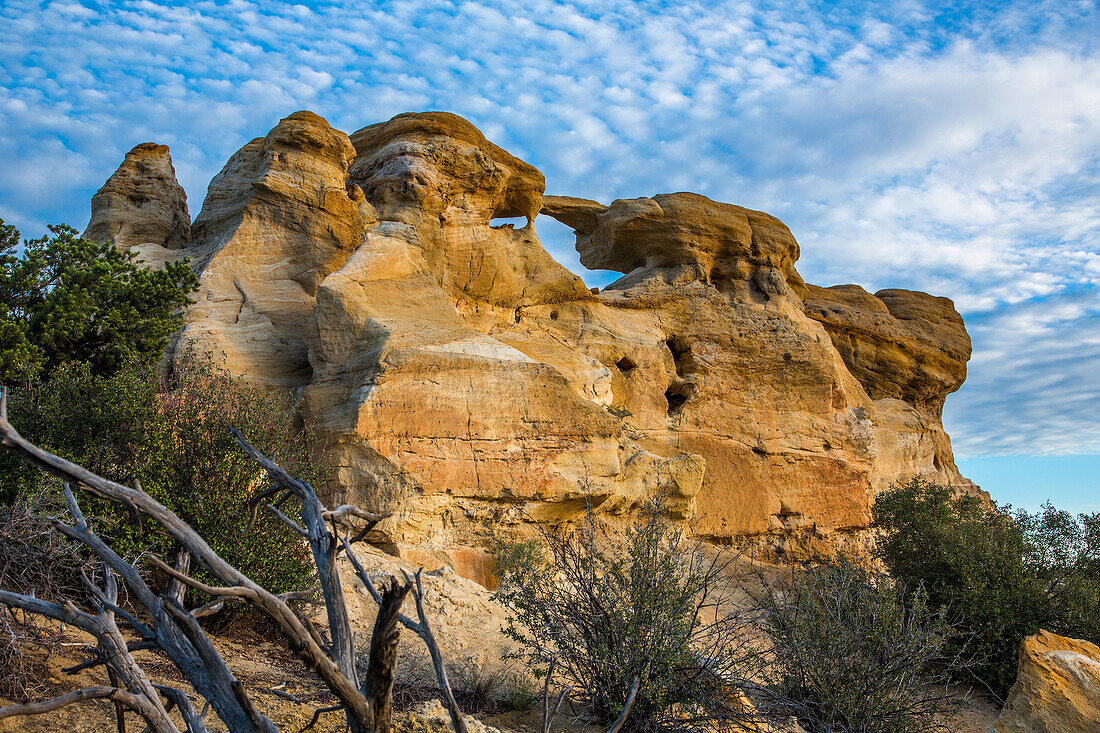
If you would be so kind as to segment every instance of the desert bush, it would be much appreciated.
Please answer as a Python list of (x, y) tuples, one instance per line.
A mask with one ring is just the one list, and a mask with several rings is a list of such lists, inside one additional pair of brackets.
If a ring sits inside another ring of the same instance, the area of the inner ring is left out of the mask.
[(483, 661), (453, 665), (448, 672), (456, 697), (464, 710), (494, 714), (508, 711), (529, 709), (537, 698), (539, 691), (532, 681), (520, 674), (504, 661)]
[[(264, 471), (239, 450), (227, 425), (237, 426), (257, 447), (309, 482), (324, 482), (324, 469), (311, 449), (308, 431), (299, 425), (294, 403), (286, 392), (267, 389), (233, 377), (209, 358), (193, 356), (184, 359), (170, 377), (162, 376), (152, 367), (132, 364), (109, 375), (96, 375), (86, 363), (61, 364), (45, 381), (14, 390), (9, 410), (26, 438), (108, 479), (129, 484), (139, 479), (143, 489), (195, 528), (218, 553), (258, 582), (278, 593), (304, 588), (312, 577), (310, 554), (293, 531), (265, 512), (258, 515), (253, 531), (245, 531), (250, 519), (248, 500), (266, 486)], [(173, 541), (154, 525), (140, 523), (126, 509), (89, 497), (85, 502), (97, 528), (123, 556), (149, 552), (173, 558), (177, 549)], [(0, 498), (37, 495), (50, 489), (52, 479), (8, 454), (0, 455)]]
[[(77, 546), (54, 530), (42, 513), (51, 507), (42, 505), (48, 497), (38, 497), (37, 505), (29, 506), (24, 502), (0, 507), (0, 587), (54, 602), (64, 599), (80, 599), (87, 595), (79, 577), (82, 570), (91, 571), (91, 564)], [(47, 675), (42, 658), (55, 652), (62, 635), (49, 625), (12, 609), (0, 608), (0, 696), (23, 702), (42, 693)], [(31, 646), (41, 650), (41, 654), (34, 655), (27, 653)]]
[(635, 677), (640, 681), (639, 692), (624, 727), (629, 730), (686, 730), (708, 725), (724, 729), (753, 726), (755, 714), (741, 693), (762, 657), (754, 643), (750, 616), (730, 604), (730, 589), (723, 578), (733, 559), (707, 557), (701, 544), (690, 540), (664, 517), (659, 501), (652, 502), (642, 518), (620, 536), (589, 512), (576, 528), (541, 529), (541, 540), (502, 547), (498, 554), (500, 584), (495, 595), (514, 612), (504, 632), (522, 646), (516, 656), (527, 661), (538, 676), (546, 675), (552, 664), (566, 685), (575, 689), (599, 721), (610, 724), (622, 710)]
[(922, 584), (933, 607), (948, 608), (973, 635), (974, 652), (980, 661), (972, 671), (994, 692), (1002, 697), (1015, 679), (1019, 644), (1040, 628), (1100, 642), (1100, 515), (1083, 515), (1077, 519), (1048, 505), (1037, 515), (1003, 509), (970, 496), (955, 496), (950, 489), (917, 479), (879, 495), (874, 508), (874, 525), (881, 531), (876, 551), (894, 576), (909, 584)]
[(770, 585), (761, 596), (767, 626), (774, 644), (773, 663), (767, 671), (769, 703), (798, 718), (800, 725), (811, 733), (916, 733), (946, 729), (941, 714), (954, 703), (946, 685), (949, 671), (960, 666), (959, 657), (951, 657), (949, 642), (956, 632), (942, 613), (930, 609), (923, 589), (909, 593), (887, 576), (870, 571), (858, 561), (842, 555), (806, 570), (795, 571), (786, 586)]
[(1082, 514), (1076, 517), (1047, 503), (1038, 513), (1016, 512), (1014, 517), (1024, 535), (1026, 543), (1025, 562), (1032, 568), (1040, 582), (1044, 600), (1043, 627), (1064, 635), (1100, 643), (1100, 513)]
[[(464, 712), (494, 714), (519, 710), (529, 710), (540, 692), (533, 680), (517, 671), (507, 660), (466, 659), (447, 662), (445, 666), (454, 696)], [(421, 702), (442, 698), (431, 659), (419, 649), (409, 649), (401, 654), (395, 665), (393, 695), (393, 704), (396, 711), (404, 711)], [(360, 675), (365, 677), (368, 665), (369, 648), (363, 647), (357, 650), (356, 663)]]

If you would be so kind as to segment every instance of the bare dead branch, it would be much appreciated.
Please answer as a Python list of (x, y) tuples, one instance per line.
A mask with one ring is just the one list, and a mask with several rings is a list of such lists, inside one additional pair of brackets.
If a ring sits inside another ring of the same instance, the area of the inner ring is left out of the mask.
[[(171, 612), (176, 608), (172, 599), (162, 599), (153, 593), (136, 569), (125, 561), (89, 529), (69, 485), (64, 484), (64, 494), (71, 513), (78, 522), (74, 527), (55, 519), (52, 525), (66, 536), (87, 546), (118, 574), (135, 597), (153, 616), (153, 626), (137, 626), (141, 634), (155, 639), (158, 647), (163, 650), (202, 696), (217, 710), (219, 715), (232, 729), (254, 733), (274, 733), (275, 726), (257, 713), (214, 647), (192, 618), (185, 619)], [(5, 426), (0, 422), (0, 434)]]
[[(105, 686), (98, 686), (73, 691), (42, 702), (17, 704), (0, 708), (0, 719), (5, 719), (11, 717), (37, 715), (54, 711), (66, 706), (87, 700), (107, 699), (119, 702), (140, 713), (146, 708), (135, 695), (117, 687)], [(168, 730), (175, 731), (174, 727)]]
[(212, 601), (204, 605), (191, 610), (190, 612), (193, 617), (197, 619), (216, 614), (225, 607), (226, 599), (222, 598), (217, 598)]
[[(176, 578), (172, 578), (169, 584), (167, 595), (177, 603), (183, 604), (186, 588), (184, 584)], [(190, 569), (190, 556), (185, 549), (181, 549), (177, 555), (175, 570), (180, 574), (187, 575)]]
[[(68, 675), (73, 675), (81, 671), (101, 665), (108, 661), (98, 654), (94, 647), (89, 648), (95, 655), (93, 658), (69, 667), (64, 668), (60, 671)], [(127, 644), (127, 650), (131, 653), (143, 650), (150, 650), (159, 648), (155, 641), (149, 640), (140, 640), (142, 641), (131, 642)]]
[(245, 528), (246, 533), (251, 531), (258, 517), (258, 513), (260, 505), (273, 496), (277, 496), (276, 505), (282, 502), (278, 498), (278, 494), (283, 494), (286, 490), (281, 486), (277, 484), (268, 488), (254, 496), (249, 500), (247, 506), (249, 510), (249, 520)]
[[(202, 715), (196, 715), (185, 695), (170, 688), (154, 688), (137, 667), (114, 622), (116, 612), (142, 634), (141, 643), (162, 649), (207, 702), (233, 731), (275, 733), (274, 725), (259, 713), (196, 621), (232, 601), (247, 601), (269, 616), (288, 640), (291, 647), (336, 695), (354, 733), (377, 733), (388, 728), (393, 671), (399, 624), (415, 631), (427, 643), (457, 733), (467, 732), (443, 666), (441, 655), (424, 612), (420, 571), (404, 585), (394, 584), (381, 595), (371, 586), (380, 603), (368, 683), (360, 689), (354, 663), (353, 638), (336, 561), (337, 551), (360, 539), (384, 516), (346, 505), (327, 511), (308, 482), (295, 478), (250, 445), (238, 431), (231, 429), (242, 449), (266, 471), (275, 484), (260, 495), (273, 501), (266, 509), (308, 540), (319, 573), (332, 642), (326, 645), (317, 629), (288, 605), (309, 596), (303, 591), (273, 595), (221, 558), (193, 528), (142, 490), (137, 481), (132, 488), (108, 480), (25, 441), (7, 420), (5, 391), (0, 404), (0, 442), (27, 462), (66, 480), (65, 495), (75, 524), (55, 523), (61, 533), (86, 545), (109, 565), (103, 590), (85, 578), (101, 612), (94, 617), (70, 603), (52, 604), (0, 590), (0, 604), (9, 601), (26, 612), (40, 613), (95, 633), (101, 644), (96, 658), (76, 666), (83, 669), (104, 663), (121, 681), (115, 688), (137, 699), (139, 710), (156, 733), (174, 730), (160, 695), (183, 715), (189, 731), (203, 731)], [(158, 523), (183, 548), (173, 568), (156, 556), (149, 561), (171, 579), (167, 593), (155, 596), (134, 567), (124, 561), (89, 528), (68, 483), (77, 484), (93, 495), (121, 505)], [(118, 606), (115, 574), (122, 578), (133, 597), (150, 612), (151, 622), (143, 623)], [(182, 604), (186, 587), (210, 594), (215, 600), (188, 613)], [(400, 615), (401, 602), (409, 591), (415, 591), (419, 621)], [(188, 571), (191, 557), (217, 580), (219, 587), (197, 580)], [(300, 502), (300, 523), (290, 518), (277, 507), (293, 496)], [(337, 524), (357, 530), (355, 541), (339, 537)], [(133, 703), (120, 693), (102, 692), (103, 697)]]
[(319, 720), (321, 715), (332, 712), (340, 711), (344, 709), (342, 705), (333, 705), (316, 709), (313, 716), (310, 721), (299, 733), (304, 733), (315, 725)]
[(392, 694), (399, 636), (399, 610), (406, 596), (411, 589), (410, 585), (400, 585), (394, 578), (388, 588), (383, 591), (371, 638), (366, 676), (363, 689), (372, 705), (374, 717), (373, 722), (375, 731), (389, 731), (392, 715)]
[[(340, 574), (336, 562), (336, 552), (339, 546), (335, 531), (330, 532), (324, 519), (325, 508), (309, 484), (290, 475), (273, 461), (256, 449), (235, 428), (230, 428), (241, 448), (266, 471), (271, 479), (299, 499), (301, 525), (306, 534), (316, 565), (323, 595), (332, 643), (327, 649), (316, 643), (316, 634), (281, 600), (271, 597), (279, 606), (266, 611), (271, 615), (274, 610), (293, 618), (293, 623), (279, 624), (286, 636), (303, 651), (298, 653), (317, 672), (345, 706), (351, 721), (368, 721), (371, 713), (368, 701), (360, 690), (354, 659), (354, 637), (347, 611)], [(272, 606), (271, 601), (264, 599), (265, 605)]]
[(309, 535), (306, 530), (287, 516), (272, 504), (267, 504), (264, 508), (285, 524), (293, 531), (303, 537), (308, 539)]
[(212, 596), (248, 599), (252, 599), (255, 595), (251, 588), (241, 586), (237, 587), (214, 587), (183, 573), (168, 565), (161, 559), (155, 555), (149, 555), (149, 562), (176, 581)]
[(304, 704), (304, 701), (292, 694), (283, 690), (276, 688), (269, 688), (268, 692), (276, 696), (296, 704)]
[(168, 701), (168, 710), (173, 706), (178, 709), (187, 727), (187, 733), (206, 733), (207, 729), (203, 719), (209, 704), (205, 705), (202, 714), (196, 713), (187, 695), (179, 689), (159, 684), (154, 686)]
[(423, 605), (423, 591), (421, 579), (423, 568), (420, 568), (412, 579), (407, 572), (402, 571), (408, 585), (414, 585), (413, 590), (415, 603), (419, 620), (415, 625), (405, 625), (419, 635), (427, 647), (435, 670), (440, 689), (449, 712), (455, 733), (467, 733), (467, 727), (449, 681), (443, 661), (442, 655), (429, 624)]

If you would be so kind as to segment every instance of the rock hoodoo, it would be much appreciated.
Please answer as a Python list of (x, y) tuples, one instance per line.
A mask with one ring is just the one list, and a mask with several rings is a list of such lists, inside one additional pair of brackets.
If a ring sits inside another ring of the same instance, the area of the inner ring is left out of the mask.
[[(875, 492), (914, 475), (973, 489), (955, 468), (940, 418), (944, 398), (962, 384), (971, 347), (961, 318), (948, 300), (911, 291), (806, 286), (795, 268), (800, 248), (788, 228), (772, 216), (685, 192), (601, 203), (544, 194), (543, 174), (490, 142), (468, 121), (447, 113), (404, 114), (346, 136), (312, 113), (299, 111), (237, 152), (211, 183), (201, 212), (179, 249), (200, 270), (201, 288), (177, 346), (221, 353), (232, 371), (267, 384), (296, 389), (339, 469), (332, 491), (340, 499), (394, 512), (385, 529), (393, 549), (405, 556), (447, 562), (469, 577), (483, 577), (486, 527), (522, 535), (529, 522), (571, 519), (590, 501), (605, 515), (626, 514), (660, 486), (671, 509), (716, 542), (753, 541), (773, 553), (861, 540)], [(584, 264), (626, 273), (598, 294), (548, 255), (530, 222), (542, 212), (573, 227)], [(91, 236), (108, 236), (96, 222), (139, 219), (134, 209), (101, 196), (119, 178), (132, 190), (173, 191), (158, 165), (136, 180), (131, 155), (95, 199)], [(525, 217), (521, 229), (497, 219)], [(113, 235), (119, 247), (136, 241)]]
[(92, 198), (92, 216), (83, 236), (98, 241), (110, 241), (120, 249), (136, 249), (142, 258), (151, 263), (160, 262), (171, 257), (173, 252), (187, 246), (190, 241), (191, 222), (184, 190), (177, 181), (168, 146), (148, 142), (137, 145), (127, 153), (122, 164)]

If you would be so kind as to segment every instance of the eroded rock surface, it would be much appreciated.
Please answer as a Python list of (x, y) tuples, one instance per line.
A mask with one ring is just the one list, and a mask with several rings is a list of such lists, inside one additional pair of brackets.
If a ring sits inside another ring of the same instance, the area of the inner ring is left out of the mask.
[(1002, 712), (988, 733), (1082, 733), (1100, 730), (1100, 648), (1090, 642), (1063, 637), (1044, 630), (1024, 640), (1020, 648), (1018, 677), (1010, 691)]
[(809, 285), (806, 303), (806, 313), (823, 324), (848, 367), (874, 399), (897, 398), (927, 410), (936, 417), (940, 417), (946, 396), (960, 388), (966, 378), (966, 364), (971, 355), (971, 343), (962, 319), (949, 299), (907, 290), (882, 290), (872, 295), (857, 285), (843, 285), (826, 288)]
[(135, 249), (143, 259), (154, 264), (171, 259), (176, 251), (189, 245), (191, 224), (185, 191), (178, 183), (168, 146), (142, 142), (126, 154), (124, 161), (93, 197), (91, 218), (83, 236), (98, 242), (109, 241), (122, 250)]
[[(964, 379), (970, 341), (951, 302), (920, 293), (806, 286), (796, 270), (799, 246), (786, 226), (772, 216), (685, 192), (604, 203), (544, 194), (542, 173), (493, 144), (466, 120), (446, 113), (405, 114), (345, 136), (312, 113), (298, 112), (236, 153), (213, 181), (185, 252), (198, 264), (202, 285), (179, 343), (224, 354), (232, 370), (271, 385), (294, 387), (339, 469), (332, 498), (395, 512), (382, 528), (392, 551), (430, 565), (449, 564), (466, 576), (488, 584), (487, 535), (524, 535), (533, 523), (571, 520), (591, 501), (605, 516), (626, 516), (660, 486), (670, 509), (703, 535), (721, 542), (754, 540), (771, 553), (836, 547), (862, 539), (875, 492), (914, 475), (969, 488), (955, 467), (939, 415), (944, 399)], [(597, 294), (547, 254), (530, 223), (541, 211), (575, 228), (582, 262), (626, 274)], [(525, 227), (498, 220), (525, 216)]]
[(223, 355), (230, 370), (273, 385), (301, 387), (311, 380), (308, 342), (315, 341), (312, 315), (320, 283), (347, 261), (363, 241), (362, 195), (346, 188), (348, 169), (356, 154), (348, 137), (311, 112), (298, 112), (283, 120), (263, 138), (254, 139), (236, 152), (210, 184), (203, 207), (193, 226), (191, 245), (187, 251), (199, 266), (200, 288), (187, 316), (179, 347)]
[(705, 282), (737, 302), (749, 302), (780, 311), (797, 303), (798, 311), (806, 288), (793, 265), (799, 256), (799, 246), (785, 224), (768, 214), (714, 201), (695, 193), (674, 193), (639, 199), (617, 200), (601, 210), (595, 201), (548, 196), (542, 211), (576, 229), (577, 249), (585, 267), (628, 273), (611, 287), (620, 290), (658, 280), (667, 283)]

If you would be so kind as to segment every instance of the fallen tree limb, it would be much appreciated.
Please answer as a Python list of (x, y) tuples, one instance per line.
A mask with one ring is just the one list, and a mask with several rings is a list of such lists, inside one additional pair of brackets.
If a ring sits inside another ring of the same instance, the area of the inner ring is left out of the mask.
[[(88, 700), (106, 699), (118, 702), (133, 710), (141, 712), (144, 708), (141, 702), (136, 696), (121, 688), (106, 686), (98, 686), (72, 691), (46, 701), (32, 703), (16, 704), (0, 708), (0, 719), (5, 719), (11, 717), (37, 715), (54, 711), (66, 706)], [(174, 725), (170, 730), (175, 731)]]
[[(380, 594), (367, 577), (366, 582), (379, 606), (365, 682), (360, 684), (355, 666), (353, 636), (336, 559), (343, 548), (361, 572), (361, 566), (350, 548), (387, 516), (344, 505), (328, 511), (308, 483), (294, 477), (249, 444), (237, 430), (230, 428), (241, 448), (265, 470), (274, 483), (249, 504), (253, 520), (261, 499), (274, 499), (265, 508), (307, 540), (316, 563), (327, 614), (331, 643), (326, 644), (313, 624), (290, 608), (289, 602), (309, 596), (303, 592), (272, 594), (218, 555), (193, 528), (142, 490), (138, 481), (131, 488), (99, 476), (23, 439), (7, 419), (7, 390), (0, 390), (0, 442), (27, 462), (65, 480), (65, 497), (76, 523), (53, 522), (60, 532), (90, 548), (110, 569), (105, 576), (112, 585), (117, 574), (152, 619), (144, 623), (118, 606), (114, 592), (93, 590), (103, 616), (114, 629), (109, 648), (99, 655), (126, 683), (124, 693), (135, 697), (132, 687), (137, 687), (139, 704), (154, 710), (142, 712), (154, 733), (175, 731), (159, 693), (182, 714), (189, 731), (203, 731), (203, 714), (195, 714), (186, 695), (172, 689), (152, 687), (136, 665), (114, 663), (114, 656), (134, 662), (113, 621), (116, 613), (140, 634), (142, 644), (161, 649), (231, 730), (246, 733), (273, 733), (277, 728), (259, 712), (198, 623), (198, 618), (215, 612), (231, 601), (246, 601), (268, 616), (288, 641), (291, 648), (338, 698), (352, 733), (386, 733), (391, 717), (390, 703), (399, 624), (417, 633), (429, 648), (456, 733), (466, 733), (466, 726), (449, 685), (441, 654), (424, 611), (421, 573), (393, 583)], [(153, 519), (183, 548), (174, 568), (155, 556), (150, 562), (171, 579), (164, 595), (154, 594), (139, 574), (88, 527), (68, 483), (78, 485), (92, 495), (127, 507), (137, 516)], [(68, 603), (52, 604), (0, 591), (0, 601), (86, 629), (97, 625), (98, 619)], [(215, 600), (189, 612), (182, 603), (187, 587), (212, 595)], [(414, 593), (419, 621), (413, 621), (399, 612), (407, 593)], [(189, 571), (191, 557), (221, 585), (217, 586), (195, 579)], [(299, 501), (299, 523), (277, 508), (292, 497)], [(356, 531), (354, 539), (339, 534), (338, 526)], [(100, 662), (91, 660), (76, 667), (87, 668)], [(110, 699), (131, 702), (119, 693)]]

